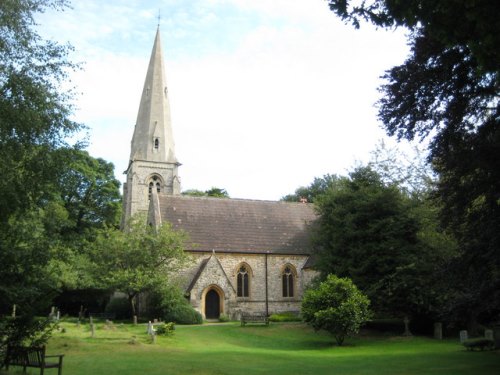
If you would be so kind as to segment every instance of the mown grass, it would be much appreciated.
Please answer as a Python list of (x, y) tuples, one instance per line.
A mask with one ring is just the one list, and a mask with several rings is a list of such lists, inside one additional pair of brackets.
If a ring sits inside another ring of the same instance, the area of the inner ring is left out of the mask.
[(88, 325), (77, 326), (73, 323), (61, 323), (66, 333), (57, 332), (49, 343), (48, 352), (65, 354), (63, 372), (67, 375), (94, 374), (159, 374), (214, 374), (336, 374), (451, 374), (455, 375), (466, 374), (498, 375), (500, 371), (500, 355), (498, 351), (480, 352), (468, 352), (454, 340), (438, 341), (422, 337), (404, 338), (400, 337), (364, 336), (347, 340), (344, 347), (336, 346), (332, 337), (323, 333), (316, 333), (301, 323), (271, 323), (269, 327), (256, 325), (242, 327), (235, 323), (197, 326), (177, 326), (173, 337), (158, 337), (156, 344), (152, 344), (146, 333), (145, 325), (116, 324), (111, 329), (98, 323), (95, 337), (91, 339)]

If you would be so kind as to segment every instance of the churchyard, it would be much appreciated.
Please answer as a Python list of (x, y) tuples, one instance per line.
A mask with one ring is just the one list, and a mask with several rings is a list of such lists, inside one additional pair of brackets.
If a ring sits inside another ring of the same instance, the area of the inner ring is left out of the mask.
[[(220, 323), (189, 326), (177, 326), (172, 336), (157, 336), (154, 344), (147, 332), (147, 324), (129, 324), (96, 322), (93, 337), (89, 323), (78, 324), (74, 321), (62, 321), (48, 344), (48, 354), (65, 354), (62, 374), (149, 374), (314, 374), (410, 374), (474, 374), (491, 375), (500, 373), (500, 355), (498, 351), (480, 351), (470, 352), (460, 345), (459, 337), (441, 340), (418, 336), (407, 337), (371, 332), (365, 332), (354, 338), (347, 339), (343, 347), (337, 346), (332, 336), (323, 332), (316, 333), (309, 327), (301, 323), (272, 323), (268, 326), (262, 325), (248, 325), (242, 328), (239, 322)], [(37, 374), (40, 370), (28, 370), (28, 374)], [(15, 374), (12, 370), (5, 374)]]

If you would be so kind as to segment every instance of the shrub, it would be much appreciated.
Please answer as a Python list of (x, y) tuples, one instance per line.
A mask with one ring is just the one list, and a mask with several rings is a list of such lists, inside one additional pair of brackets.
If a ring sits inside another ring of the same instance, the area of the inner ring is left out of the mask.
[(154, 291), (149, 294), (148, 304), (149, 308), (148, 315), (151, 317), (160, 317), (165, 321), (170, 321), (179, 324), (201, 324), (203, 321), (201, 314), (196, 311), (192, 307), (182, 294), (179, 288), (174, 285), (170, 285)]
[(230, 318), (225, 314), (220, 314), (219, 318), (219, 322), (229, 322), (230, 320)]
[(486, 349), (490, 349), (490, 350), (494, 349), (494, 341), (489, 339), (483, 338), (478, 338), (474, 339), (471, 339), (464, 341), (463, 345), (465, 346), (467, 350), (472, 351), (476, 349), (482, 350)]
[(274, 322), (291, 322), (300, 321), (302, 320), (298, 313), (292, 312), (282, 312), (284, 313), (279, 313), (273, 314), (269, 317), (269, 321)]
[(178, 324), (203, 324), (203, 319), (200, 313), (195, 310), (192, 306), (187, 303), (183, 303), (176, 306), (171, 309), (165, 317), (165, 321), (172, 321)]
[(170, 323), (165, 323), (161, 324), (156, 327), (156, 334), (159, 335), (169, 336), (173, 335), (173, 334), (175, 330), (175, 324), (172, 322), (168, 322)]
[(328, 275), (326, 280), (320, 284), (317, 288), (307, 290), (304, 296), (302, 304), (302, 315), (305, 321), (309, 324), (316, 330), (324, 329), (334, 335), (338, 345), (342, 345), (344, 338), (358, 332), (361, 325), (368, 320), (370, 316), (369, 307), (370, 302), (366, 296), (361, 292), (357, 288), (349, 278), (339, 278), (334, 275)]
[(106, 306), (105, 310), (106, 314), (114, 314), (115, 318), (120, 320), (121, 319), (130, 319), (131, 315), (131, 309), (129, 300), (125, 297), (113, 297)]

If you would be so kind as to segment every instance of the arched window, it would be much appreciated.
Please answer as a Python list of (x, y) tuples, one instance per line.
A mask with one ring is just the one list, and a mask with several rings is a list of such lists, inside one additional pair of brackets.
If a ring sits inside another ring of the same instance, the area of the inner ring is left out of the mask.
[(282, 276), (282, 287), (283, 297), (294, 297), (294, 274), (291, 267), (290, 266), (286, 266), (283, 271)]
[(238, 269), (237, 278), (237, 296), (240, 297), (249, 297), (249, 273), (247, 268), (244, 264)]
[(149, 197), (151, 196), (153, 187), (157, 186), (156, 187), (157, 192), (160, 193), (161, 191), (161, 182), (158, 176), (153, 176), (151, 181), (149, 183), (148, 189)]

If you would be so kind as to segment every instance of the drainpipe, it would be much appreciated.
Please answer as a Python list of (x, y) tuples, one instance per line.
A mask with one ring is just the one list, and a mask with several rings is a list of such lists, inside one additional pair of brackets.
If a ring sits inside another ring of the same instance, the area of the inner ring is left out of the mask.
[(265, 310), (266, 316), (269, 316), (268, 299), (268, 255), (269, 251), (267, 251), (265, 255)]

